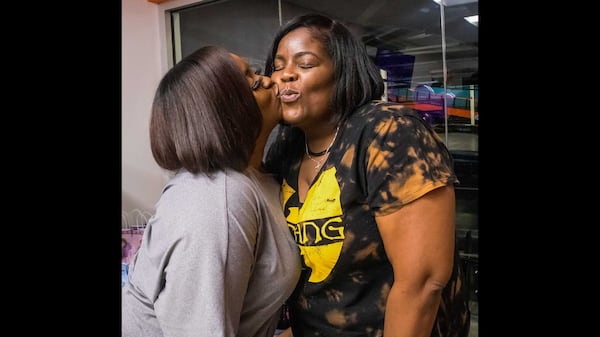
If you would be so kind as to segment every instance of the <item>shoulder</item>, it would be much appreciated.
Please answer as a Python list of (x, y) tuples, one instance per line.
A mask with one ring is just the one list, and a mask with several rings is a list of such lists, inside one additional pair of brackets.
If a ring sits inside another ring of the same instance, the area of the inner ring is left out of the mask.
[(399, 103), (389, 102), (376, 100), (368, 103), (357, 108), (356, 112), (352, 115), (355, 117), (362, 118), (376, 118), (399, 117), (419, 117), (417, 113), (411, 108)]
[(399, 126), (417, 124), (422, 125), (423, 121), (419, 114), (411, 108), (399, 103), (380, 101), (372, 101), (357, 108), (355, 113), (349, 118), (348, 122), (352, 125), (362, 128), (372, 129), (381, 124), (395, 124)]
[(397, 134), (399, 129), (408, 131), (416, 129), (427, 128), (420, 116), (413, 109), (402, 104), (382, 101), (372, 101), (357, 108), (355, 112), (348, 120), (347, 126), (360, 134), (374, 136), (378, 135), (382, 136), (389, 133)]
[(228, 170), (225, 175), (225, 190), (228, 195), (239, 195), (243, 197), (246, 197), (250, 195), (256, 195), (258, 188), (256, 181), (252, 177), (251, 173), (247, 170), (244, 172), (240, 172), (232, 170)]
[(226, 200), (227, 211), (229, 214), (237, 217), (246, 216), (258, 211), (264, 201), (260, 185), (255, 176), (248, 170), (244, 172), (231, 171), (227, 171), (224, 191)]
[(222, 207), (232, 203), (255, 202), (252, 200), (256, 199), (257, 191), (256, 185), (247, 174), (233, 170), (226, 170), (213, 173), (209, 176), (204, 174), (192, 174), (186, 171), (179, 172), (168, 182), (164, 188), (159, 201), (157, 205), (175, 212), (196, 213), (201, 213), (207, 208)]
[(233, 170), (226, 170), (213, 173), (210, 177), (203, 174), (194, 175), (188, 172), (179, 173), (171, 179), (165, 188), (157, 205), (157, 211), (161, 213), (161, 218), (187, 232), (200, 231), (207, 231), (205, 227), (197, 225), (200, 223), (215, 222), (220, 220), (225, 221), (231, 217), (253, 217), (260, 202), (260, 194), (256, 185), (247, 174)]

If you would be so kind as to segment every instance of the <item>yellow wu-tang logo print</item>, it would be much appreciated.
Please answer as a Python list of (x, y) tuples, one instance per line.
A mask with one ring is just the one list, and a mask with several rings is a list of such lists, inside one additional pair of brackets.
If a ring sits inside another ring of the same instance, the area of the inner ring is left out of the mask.
[[(290, 207), (287, 222), (298, 244), (306, 266), (310, 267), (312, 271), (309, 278), (309, 282), (317, 283), (326, 279), (338, 260), (342, 247), (344, 236), (344, 229), (341, 218), (342, 212), (340, 200), (340, 188), (335, 175), (337, 170), (333, 167), (321, 173), (316, 182), (309, 190), (302, 208)], [(289, 199), (296, 191), (284, 181), (282, 187), (284, 208)]]

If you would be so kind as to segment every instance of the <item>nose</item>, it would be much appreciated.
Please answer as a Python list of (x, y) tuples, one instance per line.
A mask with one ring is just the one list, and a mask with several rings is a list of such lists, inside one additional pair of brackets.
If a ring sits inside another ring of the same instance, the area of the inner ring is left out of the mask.
[(268, 88), (272, 87), (273, 83), (274, 83), (272, 79), (268, 76), (264, 75), (261, 75), (262, 79), (262, 85), (263, 87), (268, 89)]
[(296, 74), (291, 72), (285, 71), (280, 78), (281, 81), (283, 82), (287, 82), (294, 81), (297, 79), (297, 75)]

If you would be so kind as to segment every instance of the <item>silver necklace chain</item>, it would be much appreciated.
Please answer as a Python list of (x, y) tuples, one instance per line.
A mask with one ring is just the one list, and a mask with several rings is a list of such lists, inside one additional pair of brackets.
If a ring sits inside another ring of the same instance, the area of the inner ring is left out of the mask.
[[(305, 152), (309, 159), (315, 163), (314, 169), (318, 169), (321, 166), (322, 162), (326, 160), (328, 156), (325, 156), (320, 160), (315, 159), (314, 157), (310, 155), (307, 143), (307, 141), (305, 138)], [(324, 152), (324, 156), (328, 154), (337, 136), (339, 130), (339, 126), (338, 126), (331, 142)]]

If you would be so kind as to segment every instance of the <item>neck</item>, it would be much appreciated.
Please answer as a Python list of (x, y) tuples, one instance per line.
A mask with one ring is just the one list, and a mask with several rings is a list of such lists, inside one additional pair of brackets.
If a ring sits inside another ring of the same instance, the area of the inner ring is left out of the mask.
[(260, 171), (262, 170), (262, 162), (264, 154), (265, 147), (268, 139), (269, 134), (265, 134), (261, 132), (258, 138), (253, 152), (250, 158), (249, 166), (254, 168)]
[(305, 134), (305, 141), (306, 153), (314, 157), (318, 157), (324, 155), (328, 153), (336, 138), (340, 127), (335, 127), (332, 129), (330, 129), (323, 133), (317, 133)]

